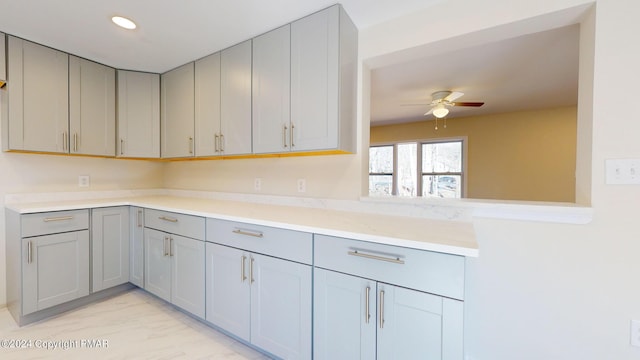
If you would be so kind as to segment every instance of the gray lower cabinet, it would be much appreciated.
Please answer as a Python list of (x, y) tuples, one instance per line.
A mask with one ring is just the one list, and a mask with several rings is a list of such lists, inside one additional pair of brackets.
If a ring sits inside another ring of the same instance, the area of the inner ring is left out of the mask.
[(201, 318), (205, 318), (205, 245), (203, 240), (179, 235), (168, 230), (191, 234), (195, 237), (204, 237), (204, 218), (146, 209), (144, 213), (145, 219), (144, 238), (144, 259), (145, 263), (144, 274), (144, 288), (151, 293)]
[[(89, 233), (89, 210), (79, 210), (26, 214), (20, 214), (6, 209), (7, 293), (7, 305), (10, 312), (20, 325), (28, 321), (25, 316), (89, 295), (90, 286), (89, 275), (90, 254)], [(36, 318), (29, 316), (30, 321)]]
[(314, 359), (426, 359), (461, 360), (463, 356), (463, 291), (464, 257), (326, 236), (315, 235), (314, 251)]
[(144, 288), (144, 209), (139, 207), (131, 207), (130, 212), (130, 238), (129, 261), (129, 282), (139, 287)]
[(207, 219), (206, 267), (207, 321), (259, 348), (280, 358), (295, 359), (312, 359), (311, 343), (312, 285), (312, 266), (306, 263), (311, 261), (311, 234), (287, 230), (220, 220)]
[(22, 239), (22, 248), (26, 258), (22, 265), (23, 277), (23, 315), (25, 315), (79, 298), (89, 294), (89, 230), (83, 230), (66, 233), (40, 236)]
[(92, 218), (91, 222), (92, 261), (92, 291), (95, 292), (119, 285), (129, 282), (130, 262), (130, 211), (129, 206), (121, 206), (119, 207), (97, 208), (91, 210)]

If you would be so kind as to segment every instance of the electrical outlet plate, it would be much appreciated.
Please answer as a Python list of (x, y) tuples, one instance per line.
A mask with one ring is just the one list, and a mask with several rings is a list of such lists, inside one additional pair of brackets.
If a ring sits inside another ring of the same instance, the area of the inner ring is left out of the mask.
[(304, 179), (298, 179), (297, 182), (297, 191), (301, 193), (307, 192), (306, 191), (306, 180)]
[(636, 347), (640, 347), (640, 320), (632, 320), (631, 322), (630, 337), (630, 341), (631, 345)]
[(261, 178), (255, 178), (254, 181), (254, 191), (258, 192), (261, 191), (261, 182), (262, 182)]
[(86, 175), (82, 175), (78, 176), (78, 186), (81, 187), (89, 187), (90, 185), (90, 176)]

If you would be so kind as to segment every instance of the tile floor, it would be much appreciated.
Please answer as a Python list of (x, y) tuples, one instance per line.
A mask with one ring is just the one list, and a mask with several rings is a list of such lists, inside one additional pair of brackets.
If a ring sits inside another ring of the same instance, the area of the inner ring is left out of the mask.
[[(250, 348), (188, 316), (166, 303), (139, 289), (135, 289), (115, 297), (80, 308), (40, 322), (18, 327), (6, 308), (0, 309), (0, 360), (49, 359), (87, 359), (92, 360), (107, 359), (203, 359), (264, 360), (268, 357)], [(46, 346), (58, 348), (47, 350)]]

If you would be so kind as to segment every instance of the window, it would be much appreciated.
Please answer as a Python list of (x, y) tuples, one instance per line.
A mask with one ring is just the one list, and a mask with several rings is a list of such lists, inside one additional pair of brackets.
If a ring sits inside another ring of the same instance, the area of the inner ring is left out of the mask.
[(369, 195), (376, 196), (389, 196), (394, 195), (412, 197), (416, 196), (450, 198), (461, 198), (463, 194), (463, 182), (464, 178), (463, 165), (463, 140), (410, 142), (371, 146), (369, 156)]

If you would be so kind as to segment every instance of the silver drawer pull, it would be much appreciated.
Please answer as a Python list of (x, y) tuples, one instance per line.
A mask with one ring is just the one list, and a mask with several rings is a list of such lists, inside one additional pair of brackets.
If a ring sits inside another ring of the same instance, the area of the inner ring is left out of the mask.
[(64, 221), (69, 220), (71, 220), (75, 217), (71, 216), (62, 216), (58, 217), (54, 217), (44, 218), (43, 221), (46, 222)]
[(263, 237), (263, 233), (259, 231), (253, 231), (240, 229), (236, 229), (232, 231), (232, 232), (237, 234), (251, 236), (261, 238)]
[(170, 217), (165, 216), (161, 216), (158, 218), (165, 221), (174, 222), (172, 223), (177, 223), (178, 221), (178, 219)]
[(405, 264), (405, 261), (400, 259), (400, 257), (390, 258), (392, 257), (387, 257), (376, 255), (364, 253), (359, 252), (358, 250), (353, 250), (355, 251), (349, 251), (348, 254), (349, 255), (367, 258), (377, 260), (389, 262), (397, 264)]

